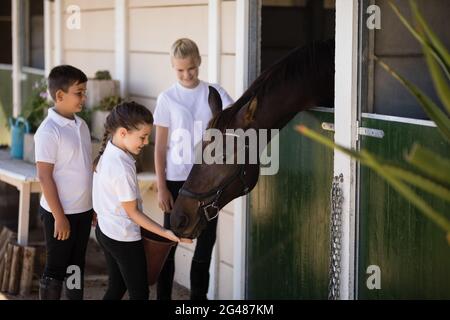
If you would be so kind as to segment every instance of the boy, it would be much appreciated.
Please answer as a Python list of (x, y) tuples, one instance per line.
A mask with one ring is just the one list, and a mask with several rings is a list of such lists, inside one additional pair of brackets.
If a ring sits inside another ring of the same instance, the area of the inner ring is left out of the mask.
[(86, 249), (89, 237), (93, 213), (92, 208), (92, 163), (90, 133), (86, 123), (79, 117), (74, 114), (82, 110), (85, 100), (87, 77), (81, 70), (69, 65), (61, 65), (52, 69), (48, 78), (48, 88), (51, 96), (55, 103), (54, 107), (49, 109), (47, 117), (40, 125), (35, 135), (35, 153), (37, 171), (43, 194), (41, 198), (39, 212), (43, 222), (46, 245), (46, 266), (40, 282), (39, 296), (40, 300), (56, 300), (60, 299), (62, 284), (67, 272), (76, 276), (66, 286), (67, 298), (71, 300), (83, 300), (83, 280)]

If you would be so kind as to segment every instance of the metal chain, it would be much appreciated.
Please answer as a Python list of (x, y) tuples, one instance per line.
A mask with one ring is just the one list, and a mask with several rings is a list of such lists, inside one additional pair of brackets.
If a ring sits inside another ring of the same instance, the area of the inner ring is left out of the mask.
[(330, 233), (330, 254), (329, 277), (328, 300), (338, 300), (340, 297), (340, 278), (341, 264), (340, 266), (341, 256), (342, 220), (342, 210), (343, 196), (342, 192), (343, 174), (338, 175), (340, 176), (335, 176), (333, 180), (331, 192), (331, 210)]

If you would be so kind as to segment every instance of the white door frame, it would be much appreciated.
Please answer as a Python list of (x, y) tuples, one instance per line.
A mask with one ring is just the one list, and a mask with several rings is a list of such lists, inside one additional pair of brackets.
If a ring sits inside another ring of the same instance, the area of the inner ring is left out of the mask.
[[(243, 196), (233, 200), (234, 206), (233, 265), (233, 299), (245, 299), (246, 291), (246, 260), (247, 252), (246, 248), (247, 222), (247, 196)], [(235, 35), (236, 45), (235, 68), (235, 96), (241, 96), (248, 86), (248, 72), (249, 36), (250, 10), (250, 5), (248, 0), (236, 0), (236, 31)]]
[[(335, 68), (335, 143), (354, 149), (357, 147), (357, 127), (358, 55), (358, 0), (336, 0)], [(342, 233), (341, 241), (340, 298), (346, 300), (355, 298), (355, 288), (356, 218), (357, 162), (340, 152), (334, 150), (334, 176), (343, 175)]]
[[(336, 35), (335, 64), (336, 68), (335, 81), (335, 124), (345, 124), (343, 125), (335, 125), (335, 142), (344, 146), (356, 148), (357, 144), (357, 132), (358, 48), (358, 0), (336, 0)], [(344, 181), (343, 185), (342, 240), (340, 287), (340, 299), (355, 299), (356, 215), (356, 207), (357, 165), (355, 161), (339, 152), (334, 151), (334, 175), (343, 174)], [(234, 228), (234, 299), (242, 299), (246, 298), (246, 292), (247, 220), (248, 205), (246, 196), (234, 200), (235, 209)], [(250, 68), (248, 64), (249, 44), (249, 28), (255, 25), (250, 25), (250, 9), (247, 1), (236, 0), (236, 96), (240, 95), (248, 85)], [(256, 1), (257, 5), (260, 5), (260, 1)]]

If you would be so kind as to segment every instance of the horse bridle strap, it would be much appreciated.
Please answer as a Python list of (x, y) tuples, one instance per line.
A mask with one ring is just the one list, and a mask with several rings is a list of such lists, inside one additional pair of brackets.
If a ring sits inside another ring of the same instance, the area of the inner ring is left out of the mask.
[[(179, 195), (185, 196), (191, 198), (196, 199), (200, 202), (200, 207), (204, 212), (206, 218), (209, 222), (214, 219), (218, 216), (219, 212), (219, 207), (218, 203), (222, 194), (235, 180), (235, 179), (239, 178), (241, 182), (244, 187), (243, 191), (245, 195), (249, 192), (249, 188), (245, 181), (246, 170), (245, 169), (245, 163), (243, 164), (239, 164), (239, 167), (232, 176), (225, 180), (225, 182), (212, 190), (204, 193), (200, 193), (192, 192), (184, 188), (184, 185), (179, 191)], [(214, 215), (210, 217), (208, 209), (211, 207), (216, 211)], [(213, 197), (211, 201), (207, 202), (206, 200)], [(245, 145), (245, 148), (248, 149), (248, 145)]]

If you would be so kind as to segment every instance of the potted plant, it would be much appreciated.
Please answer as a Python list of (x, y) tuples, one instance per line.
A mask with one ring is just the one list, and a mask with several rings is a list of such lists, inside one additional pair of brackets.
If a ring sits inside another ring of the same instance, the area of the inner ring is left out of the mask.
[(35, 162), (34, 143), (34, 135), (36, 131), (40, 124), (46, 116), (47, 110), (51, 105), (48, 97), (47, 86), (45, 78), (41, 80), (36, 82), (33, 86), (33, 90), (31, 96), (28, 100), (21, 115), (29, 123), (30, 132), (24, 134), (24, 141), (23, 160), (34, 163)]
[(100, 70), (96, 72), (96, 73), (94, 78), (90, 78), (87, 84), (87, 93), (86, 106), (91, 109), (96, 106), (98, 106), (104, 97), (117, 96), (119, 93), (119, 81), (111, 78), (109, 71), (105, 70)]
[(117, 95), (114, 95), (105, 97), (101, 100), (99, 104), (93, 107), (91, 135), (98, 140), (102, 140), (104, 132), (104, 124), (109, 113), (115, 106), (123, 101), (121, 97)]

